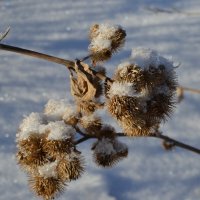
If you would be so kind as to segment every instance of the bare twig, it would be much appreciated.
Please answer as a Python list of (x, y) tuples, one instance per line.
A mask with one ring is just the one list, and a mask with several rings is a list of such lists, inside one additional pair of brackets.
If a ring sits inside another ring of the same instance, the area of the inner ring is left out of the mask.
[(45, 54), (30, 50), (17, 47), (3, 44), (0, 44), (0, 49), (3, 50), (17, 53), (30, 56), (33, 57), (45, 60), (59, 64), (65, 65), (67, 67), (74, 67), (74, 61), (72, 61), (64, 59), (49, 55)]
[(186, 87), (180, 86), (179, 87), (179, 88), (185, 91), (188, 91), (194, 93), (200, 94), (200, 90)]
[(8, 27), (5, 31), (5, 32), (0, 33), (0, 41), (1, 41), (6, 37), (10, 30), (10, 27)]
[[(158, 133), (160, 134), (155, 134), (148, 137), (152, 137), (157, 138), (164, 140), (165, 141), (171, 142), (170, 143), (177, 147), (182, 148), (189, 151), (199, 154), (200, 154), (200, 149), (194, 147), (189, 145), (176, 140), (169, 137), (165, 135)], [(75, 142), (76, 146), (77, 145), (90, 139), (92, 139), (96, 138), (96, 139), (98, 138), (94, 136), (90, 136), (86, 134), (84, 135), (86, 136), (84, 136), (80, 139)], [(126, 137), (128, 136), (123, 133), (117, 133), (117, 137)], [(134, 136), (133, 138), (135, 138)]]
[(161, 134), (159, 135), (155, 135), (151, 137), (154, 137), (159, 138), (163, 140), (167, 141), (174, 144), (174, 146), (175, 146), (185, 149), (189, 151), (191, 151), (195, 153), (200, 154), (200, 149), (194, 147), (178, 141), (167, 136)]

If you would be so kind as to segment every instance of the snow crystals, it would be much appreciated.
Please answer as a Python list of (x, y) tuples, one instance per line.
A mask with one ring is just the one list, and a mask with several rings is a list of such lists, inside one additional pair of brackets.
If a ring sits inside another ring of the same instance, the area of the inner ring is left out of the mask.
[(139, 67), (143, 69), (147, 69), (151, 66), (158, 67), (162, 65), (169, 69), (169, 70), (173, 68), (173, 62), (159, 55), (158, 52), (149, 48), (145, 48), (139, 47), (137, 48), (133, 48), (132, 51), (130, 59), (130, 62), (135, 64), (139, 66)]

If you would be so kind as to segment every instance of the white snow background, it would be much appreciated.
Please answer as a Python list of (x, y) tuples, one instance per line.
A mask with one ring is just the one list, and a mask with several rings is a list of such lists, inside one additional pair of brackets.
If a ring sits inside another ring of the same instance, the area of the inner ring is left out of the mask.
[[(110, 74), (120, 61), (130, 56), (131, 48), (140, 46), (152, 48), (182, 65), (177, 70), (179, 82), (182, 85), (199, 89), (200, 65), (200, 0), (194, 0), (100, 0), (20, 0), (0, 0), (0, 31), (5, 30), (7, 26), (11, 26), (11, 31), (3, 43), (22, 47), (69, 59), (81, 58), (87, 55), (89, 26), (94, 23), (102, 23), (107, 22), (121, 25), (127, 32), (127, 41), (124, 49), (105, 65)], [(86, 159), (86, 171), (81, 178), (70, 183), (65, 192), (57, 199), (90, 200), (169, 200), (200, 200), (200, 157), (194, 153), (177, 148), (171, 152), (167, 152), (162, 149), (160, 139), (142, 138), (132, 139), (128, 138), (122, 140), (129, 145), (129, 157), (110, 169), (102, 169), (93, 163), (90, 149), (92, 141), (79, 145)], [(7, 52), (0, 50), (0, 200), (9, 200), (37, 199), (28, 188), (26, 175), (20, 170), (16, 163), (15, 156), (16, 149), (15, 136), (18, 126), (23, 117), (31, 112), (40, 112), (49, 98), (70, 98), (68, 72), (63, 66), (36, 59)], [(165, 134), (179, 140), (200, 148), (200, 95), (186, 93), (184, 101), (178, 104), (171, 119), (166, 122), (162, 129)], [(153, 6), (167, 9), (176, 8), (182, 11), (194, 13), (190, 15), (184, 13), (154, 13), (146, 10), (145, 6)], [(109, 121), (108, 114), (105, 119)]]

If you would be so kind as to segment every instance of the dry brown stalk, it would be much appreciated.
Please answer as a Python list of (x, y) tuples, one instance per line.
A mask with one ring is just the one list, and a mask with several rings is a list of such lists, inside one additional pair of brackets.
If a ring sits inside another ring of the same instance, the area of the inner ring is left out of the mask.
[(200, 90), (192, 88), (191, 88), (180, 86), (177, 87), (181, 89), (181, 90), (188, 91), (192, 93), (200, 94)]
[[(195, 153), (200, 154), (200, 149), (196, 148), (192, 146), (181, 142), (167, 136), (159, 133), (160, 134), (155, 134), (147, 137), (152, 137), (160, 139), (164, 141), (169, 141), (167, 142), (173, 143), (174, 146), (190, 151)], [(90, 136), (86, 134), (82, 133), (80, 134), (85, 136), (81, 137), (83, 138), (78, 139), (75, 143), (77, 145), (90, 139), (95, 139), (96, 137), (94, 136)], [(116, 133), (117, 137), (126, 137), (128, 136), (123, 133)]]

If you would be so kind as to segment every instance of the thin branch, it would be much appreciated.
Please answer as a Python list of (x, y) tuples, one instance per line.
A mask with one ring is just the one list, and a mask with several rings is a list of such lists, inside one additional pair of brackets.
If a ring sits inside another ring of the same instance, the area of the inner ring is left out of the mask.
[[(67, 67), (67, 68), (71, 68), (74, 69), (75, 63), (74, 61), (68, 60), (61, 58), (38, 52), (22, 48), (19, 47), (2, 44), (0, 44), (0, 49), (3, 50), (17, 53), (30, 56), (33, 57), (45, 60), (59, 64), (61, 64)], [(90, 68), (93, 74), (102, 80), (108, 80), (108, 82), (109, 84), (113, 82), (110, 78), (102, 74), (97, 72), (94, 70)], [(178, 86), (178, 88), (183, 89), (181, 90), (189, 91), (193, 93), (197, 93), (200, 94), (200, 90), (186, 87)], [(80, 64), (82, 60), (85, 60), (91, 57), (91, 55), (90, 55), (88, 56), (87, 56), (81, 60), (79, 60), (75, 61), (79, 64)], [(6, 36), (7, 34), (10, 29), (9, 28), (6, 32)]]
[[(7, 45), (3, 44), (0, 44), (0, 49), (3, 50), (17, 53), (33, 57), (45, 60), (59, 64), (61, 64), (70, 69), (74, 69), (75, 65), (75, 62), (70, 60), (68, 60), (53, 56), (46, 54), (41, 53), (34, 51), (22, 48), (14, 46)], [(107, 83), (112, 83), (112, 81), (109, 77), (102, 75), (104, 74), (99, 73), (94, 70), (90, 68), (90, 69), (94, 75), (98, 77), (101, 80), (106, 80), (109, 82)], [(79, 60), (75, 61), (78, 62), (82, 62)], [(87, 56), (86, 59), (90, 57), (91, 56)]]
[(3, 44), (0, 44), (0, 49), (3, 50), (17, 53), (30, 56), (33, 57), (38, 58), (52, 62), (59, 64), (66, 65), (64, 66), (70, 67), (74, 67), (75, 64), (74, 61), (72, 61), (64, 59), (49, 55), (45, 54), (30, 50), (17, 47)]
[(2, 41), (8, 34), (10, 30), (10, 27), (8, 27), (5, 31), (5, 32), (0, 33), (0, 41)]
[(184, 143), (178, 141), (167, 136), (161, 134), (159, 135), (155, 135), (151, 137), (155, 137), (169, 142), (175, 144), (173, 145), (181, 148), (182, 148), (186, 150), (191, 151), (195, 153), (200, 154), (200, 149), (194, 147)]
[(186, 87), (181, 86), (177, 87), (185, 91), (188, 91), (194, 93), (200, 94), (200, 90)]
[[(189, 145), (176, 140), (165, 135), (161, 134), (157, 134), (149, 136), (150, 137), (158, 138), (171, 143), (175, 146), (181, 148), (195, 153), (200, 154), (200, 149), (194, 147)], [(97, 137), (93, 136), (89, 136), (85, 134), (85, 136), (84, 136), (75, 142), (76, 146), (77, 145), (90, 139), (94, 139), (94, 138), (98, 139)], [(117, 137), (129, 137), (123, 133), (116, 133)], [(134, 138), (133, 136), (132, 138)]]
[(77, 145), (86, 141), (90, 139), (94, 139), (97, 137), (91, 136), (85, 136), (81, 138), (74, 142), (75, 145)]

